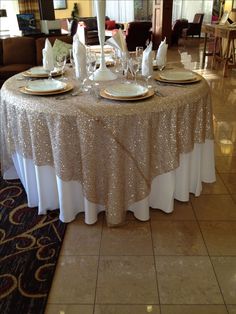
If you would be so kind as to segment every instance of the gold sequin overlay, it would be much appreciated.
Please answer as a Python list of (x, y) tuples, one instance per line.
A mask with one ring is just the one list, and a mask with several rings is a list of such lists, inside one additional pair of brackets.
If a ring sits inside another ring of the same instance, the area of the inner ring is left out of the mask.
[[(7, 81), (2, 88), (1, 93), (1, 162), (3, 173), (12, 165), (11, 155), (16, 152), (22, 156), (33, 160), (34, 164), (38, 166), (49, 165), (55, 168), (56, 175), (64, 181), (78, 180), (82, 184), (84, 196), (91, 202), (104, 205), (107, 210), (107, 224), (112, 225), (118, 225), (124, 221), (127, 208), (132, 204), (148, 196), (153, 178), (159, 175), (175, 169), (179, 166), (179, 154), (191, 152), (195, 143), (202, 143), (207, 139), (213, 139), (213, 132), (211, 98), (209, 86), (203, 78), (200, 83), (189, 85), (183, 88), (160, 86), (159, 91), (166, 97), (153, 97), (144, 101), (132, 102), (101, 100), (90, 94), (83, 94), (77, 97), (68, 97), (63, 100), (56, 100), (55, 96), (44, 97), (21, 94), (18, 89), (22, 82), (17, 81), (15, 76)], [(111, 82), (100, 85), (111, 84)]]

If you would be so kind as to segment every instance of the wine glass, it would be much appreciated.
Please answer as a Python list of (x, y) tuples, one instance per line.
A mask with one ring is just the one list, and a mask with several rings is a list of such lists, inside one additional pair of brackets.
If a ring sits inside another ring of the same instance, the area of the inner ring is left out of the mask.
[(67, 58), (68, 57), (64, 54), (60, 54), (56, 56), (56, 64), (57, 66), (61, 72), (62, 73), (61, 80), (66, 80), (68, 79), (64, 77), (64, 69), (66, 64)]
[[(86, 63), (88, 76), (90, 80), (92, 80), (94, 83), (94, 72), (96, 69), (97, 65), (97, 61), (96, 54), (94, 52), (90, 52), (89, 56), (88, 54), (87, 57), (87, 61)], [(93, 86), (87, 86), (90, 88)]]
[(69, 51), (69, 55), (70, 65), (73, 69), (75, 65), (75, 63), (73, 54), (73, 50), (71, 48)]
[(139, 72), (140, 68), (140, 60), (136, 58), (133, 58), (132, 66), (134, 73), (135, 84), (137, 84), (137, 73)]
[(114, 49), (113, 57), (115, 65), (115, 72), (118, 72), (116, 73), (120, 72), (121, 68), (121, 60), (120, 55), (118, 49)]
[(137, 46), (136, 49), (136, 59), (137, 57), (140, 61), (141, 64), (142, 61), (143, 51), (143, 47), (141, 46)]
[(147, 74), (145, 75), (144, 76), (146, 84), (146, 87), (149, 89), (153, 88), (151, 87), (153, 86), (149, 84), (149, 80), (152, 78), (152, 75)]
[(128, 80), (127, 79), (128, 72), (129, 66), (129, 60), (126, 54), (123, 54), (121, 60), (122, 69), (124, 81)]

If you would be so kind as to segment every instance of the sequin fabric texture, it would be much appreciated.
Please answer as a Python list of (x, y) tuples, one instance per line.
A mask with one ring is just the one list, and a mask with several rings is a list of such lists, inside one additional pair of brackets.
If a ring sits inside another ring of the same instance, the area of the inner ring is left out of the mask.
[(193, 149), (194, 143), (202, 143), (207, 139), (213, 139), (213, 132), (211, 98), (209, 87), (204, 79), (197, 83), (181, 88), (170, 86), (158, 86), (159, 91), (166, 97), (155, 96), (142, 101), (133, 102), (102, 100), (91, 94), (85, 93), (77, 97), (67, 97), (63, 100), (59, 100), (54, 96), (42, 97), (22, 94), (18, 88), (23, 85), (15, 76), (8, 80), (1, 89), (1, 156), (2, 170), (6, 171), (12, 164), (11, 155), (16, 152), (26, 158), (32, 159), (36, 166), (50, 165), (55, 168), (56, 175), (65, 181), (77, 180), (82, 184), (84, 196), (93, 203), (104, 205), (106, 209), (107, 221), (108, 225), (117, 225), (123, 222), (126, 209), (132, 204), (143, 199), (149, 194), (152, 180), (156, 176), (178, 168), (180, 154), (189, 152)]

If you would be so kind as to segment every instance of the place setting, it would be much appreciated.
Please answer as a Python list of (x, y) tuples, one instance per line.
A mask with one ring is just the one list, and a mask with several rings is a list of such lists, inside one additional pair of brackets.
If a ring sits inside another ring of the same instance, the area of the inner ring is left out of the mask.
[(100, 91), (100, 96), (104, 98), (112, 100), (129, 101), (134, 101), (146, 99), (154, 95), (154, 91), (153, 90), (141, 85), (133, 83), (127, 83), (129, 82), (125, 83), (119, 83), (109, 86), (105, 88)]
[[(42, 66), (35, 66), (37, 67), (33, 67), (26, 71), (22, 73), (23, 76), (27, 78), (47, 78), (49, 76), (49, 72)], [(58, 68), (54, 68), (51, 72), (52, 77), (54, 77), (61, 76), (64, 72), (63, 70)]]
[(198, 74), (189, 70), (175, 69), (171, 69), (173, 70), (169, 70), (161, 71), (154, 76), (154, 79), (160, 83), (166, 84), (177, 85), (193, 84), (201, 81), (202, 77)]
[(39, 79), (41, 80), (29, 81), (26, 85), (19, 88), (19, 91), (25, 94), (43, 96), (54, 95), (58, 94), (65, 93), (73, 89), (73, 84), (69, 82), (65, 82), (53, 79)]

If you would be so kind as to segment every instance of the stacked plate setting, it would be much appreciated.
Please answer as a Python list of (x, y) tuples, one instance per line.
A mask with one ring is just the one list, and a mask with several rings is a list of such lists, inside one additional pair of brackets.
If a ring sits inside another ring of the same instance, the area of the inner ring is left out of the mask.
[(67, 83), (52, 79), (42, 79), (40, 80), (31, 81), (25, 86), (20, 88), (20, 91), (27, 94), (38, 95), (50, 95), (62, 93), (66, 92), (72, 89), (73, 85), (69, 83)]
[(107, 87), (101, 92), (101, 96), (105, 98), (121, 100), (133, 100), (142, 99), (148, 97), (150, 97), (150, 92), (148, 88), (141, 85), (136, 84), (132, 83), (126, 84), (128, 83), (119, 83)]
[(170, 83), (178, 83), (184, 84), (193, 83), (197, 82), (201, 80), (201, 76), (191, 71), (183, 70), (169, 70), (161, 72), (160, 72), (156, 78), (156, 80), (163, 82)]
[[(45, 78), (49, 76), (48, 70), (47, 72), (43, 67), (44, 66), (36, 66), (38, 67), (33, 67), (28, 70), (24, 72), (23, 71), (23, 75), (26, 77), (37, 78)], [(60, 70), (55, 68), (52, 72), (52, 76), (58, 76), (62, 74), (62, 71)]]

